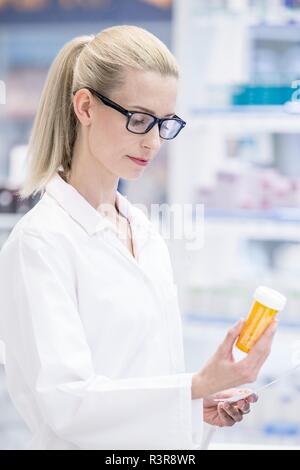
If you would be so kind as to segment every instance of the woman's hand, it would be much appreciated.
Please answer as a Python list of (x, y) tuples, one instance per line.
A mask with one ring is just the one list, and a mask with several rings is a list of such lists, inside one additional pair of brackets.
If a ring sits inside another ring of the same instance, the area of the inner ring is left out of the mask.
[[(242, 421), (244, 415), (250, 413), (250, 403), (254, 403), (258, 400), (258, 396), (254, 393), (250, 394), (252, 390), (244, 389), (231, 389), (213, 395), (203, 400), (203, 411), (204, 421), (209, 424), (220, 427), (232, 426), (238, 422)], [(228, 398), (240, 393), (249, 393), (250, 395), (245, 398), (238, 401), (233, 404), (224, 402), (215, 402), (214, 399)]]
[(275, 318), (246, 357), (236, 363), (233, 354), (233, 347), (243, 328), (246, 320), (241, 320), (232, 328), (228, 332), (226, 337), (215, 353), (204, 367), (192, 377), (192, 398), (194, 399), (207, 397), (218, 392), (250, 383), (255, 382), (258, 374), (260, 370), (270, 353), (273, 339), (277, 326), (277, 321)]

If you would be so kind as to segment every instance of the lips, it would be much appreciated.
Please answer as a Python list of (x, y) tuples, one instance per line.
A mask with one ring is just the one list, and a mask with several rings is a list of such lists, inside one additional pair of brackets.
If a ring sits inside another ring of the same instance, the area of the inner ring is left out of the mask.
[(137, 160), (145, 162), (149, 161), (148, 160), (144, 158), (133, 156), (129, 156), (129, 157), (134, 159)]
[(140, 165), (145, 166), (149, 163), (149, 160), (142, 159), (138, 157), (134, 157), (128, 156), (131, 160)]

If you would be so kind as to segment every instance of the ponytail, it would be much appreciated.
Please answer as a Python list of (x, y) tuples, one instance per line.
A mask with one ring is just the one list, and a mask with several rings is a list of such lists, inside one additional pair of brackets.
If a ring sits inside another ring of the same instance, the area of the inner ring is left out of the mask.
[(61, 164), (66, 172), (70, 169), (71, 165), (72, 153), (76, 135), (77, 123), (77, 119), (73, 109), (72, 98), (73, 75), (77, 59), (82, 50), (93, 38), (92, 36), (83, 36), (75, 38), (66, 44), (61, 50), (55, 59), (50, 68), (42, 94), (33, 127), (29, 143), (29, 164), (27, 180), (19, 194), (21, 198), (25, 198), (36, 193), (41, 191)]

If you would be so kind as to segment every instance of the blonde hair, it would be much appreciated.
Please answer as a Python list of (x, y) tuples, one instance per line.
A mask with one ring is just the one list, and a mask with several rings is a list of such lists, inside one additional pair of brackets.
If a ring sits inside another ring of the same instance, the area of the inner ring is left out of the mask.
[(122, 25), (107, 28), (95, 35), (77, 37), (65, 44), (56, 57), (50, 68), (42, 93), (30, 138), (28, 152), (29, 157), (26, 178), (22, 188), (18, 193), (21, 199), (31, 196), (35, 196), (38, 192), (43, 191), (47, 183), (61, 166), (66, 173), (70, 170), (72, 162), (72, 153), (78, 130), (79, 123), (73, 108), (73, 92), (81, 88), (89, 87), (95, 89), (103, 94), (107, 94), (124, 83), (126, 69), (131, 68), (138, 70), (159, 72), (162, 76), (170, 76), (179, 77), (179, 69), (175, 58), (166, 45), (150, 32), (137, 26)]

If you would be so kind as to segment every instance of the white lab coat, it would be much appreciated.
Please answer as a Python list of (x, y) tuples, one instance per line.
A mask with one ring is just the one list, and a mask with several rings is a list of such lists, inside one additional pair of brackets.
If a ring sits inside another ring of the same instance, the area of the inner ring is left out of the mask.
[(5, 343), (5, 365), (7, 389), (13, 403), (33, 434), (32, 440), (25, 448), (34, 449), (201, 449), (204, 441), (202, 400), (191, 400), (191, 382), (193, 373), (185, 373), (180, 310), (167, 245), (162, 237), (142, 211), (129, 202), (125, 196), (117, 192), (118, 210), (131, 220), (137, 261), (118, 237), (112, 223), (89, 204), (74, 187), (64, 181), (57, 172), (48, 184), (39, 202), (19, 220), (11, 232), (0, 253), (0, 337)]

